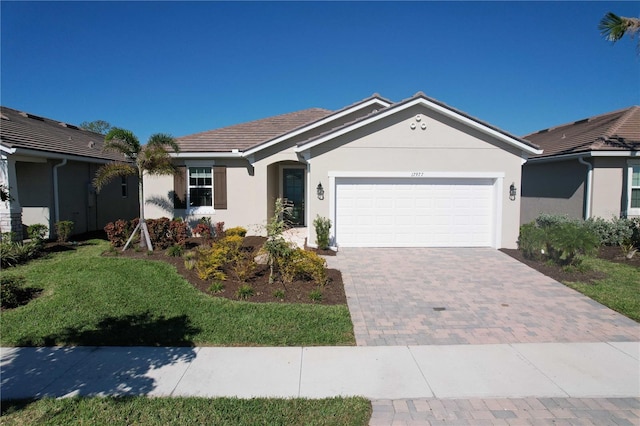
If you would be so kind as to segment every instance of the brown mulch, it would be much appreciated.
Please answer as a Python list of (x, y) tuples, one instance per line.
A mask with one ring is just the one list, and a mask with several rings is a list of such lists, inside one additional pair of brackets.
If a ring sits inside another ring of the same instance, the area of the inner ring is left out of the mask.
[[(227, 280), (223, 281), (224, 290), (214, 294), (209, 291), (212, 281), (208, 280), (201, 280), (195, 268), (190, 270), (185, 267), (185, 261), (183, 257), (172, 257), (167, 255), (165, 250), (155, 250), (151, 253), (144, 250), (130, 248), (123, 252), (117, 248), (117, 256), (158, 261), (164, 262), (174, 266), (179, 274), (200, 291), (215, 297), (220, 297), (238, 301), (236, 294), (239, 287), (245, 284), (250, 285), (254, 291), (254, 295), (249, 297), (246, 301), (261, 303), (312, 303), (326, 305), (347, 304), (340, 270), (327, 269), (328, 283), (319, 288), (314, 281), (297, 281), (285, 285), (281, 282), (269, 283), (269, 266), (260, 264), (254, 274), (245, 282), (241, 282), (233, 278), (233, 274), (229, 271), (227, 275)], [(243, 246), (246, 250), (257, 251), (267, 239), (263, 237), (249, 236), (244, 239)], [(185, 245), (185, 251), (197, 248), (203, 242), (201, 238), (189, 238)], [(310, 297), (311, 292), (319, 289), (323, 297), (319, 301), (313, 301)], [(273, 296), (278, 289), (284, 291), (284, 297), (280, 298)], [(326, 252), (314, 250), (322, 256)], [(109, 252), (104, 255), (114, 256), (114, 252)], [(333, 251), (331, 253), (326, 255), (336, 255)]]
[[(579, 268), (564, 268), (550, 262), (538, 261), (525, 258), (520, 250), (514, 249), (499, 249), (503, 252), (534, 269), (555, 280), (561, 282), (577, 282), (592, 283), (597, 280), (604, 278), (606, 275), (602, 272), (590, 270), (582, 270)], [(602, 246), (597, 253), (597, 257), (613, 262), (624, 264), (640, 268), (640, 252), (630, 259), (625, 257), (620, 247), (614, 246)]]

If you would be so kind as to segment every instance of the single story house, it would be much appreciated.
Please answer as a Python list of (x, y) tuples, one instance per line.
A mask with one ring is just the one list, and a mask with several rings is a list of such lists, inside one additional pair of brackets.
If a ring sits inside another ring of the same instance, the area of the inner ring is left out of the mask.
[(275, 199), (283, 198), (295, 225), (305, 227), (309, 246), (315, 243), (314, 217), (320, 216), (331, 219), (331, 240), (334, 247), (405, 247), (426, 246), (439, 247), (460, 246), (515, 247), (519, 229), (520, 201), (517, 190), (520, 186), (522, 165), (528, 156), (541, 153), (537, 146), (418, 92), (413, 97), (394, 103), (377, 94), (336, 111), (314, 108), (177, 138), (181, 151), (173, 156), (184, 172), (176, 177), (164, 176), (145, 177), (145, 200), (147, 217), (180, 216), (192, 221), (209, 216), (213, 222), (224, 221), (226, 226), (245, 226), (252, 232), (264, 234), (264, 226), (273, 215)]
[(614, 217), (640, 217), (640, 106), (633, 106), (628, 108), (584, 119), (533, 133), (523, 137), (545, 150), (542, 154), (532, 155), (523, 167), (522, 186), (522, 206), (521, 223), (527, 223), (533, 220), (541, 213), (565, 215), (576, 218), (600, 217), (606, 219)]
[(104, 136), (99, 134), (84, 130), (73, 125), (4, 107), (0, 108), (0, 184), (8, 188), (11, 199), (0, 203), (0, 228), (2, 232), (15, 232), (18, 238), (27, 237), (24, 228), (29, 225), (41, 223), (48, 226), (52, 236), (55, 232), (55, 222), (68, 220), (74, 223), (73, 233), (77, 234), (101, 229), (109, 222), (120, 218), (130, 219), (138, 216), (138, 179), (132, 176), (112, 182), (97, 194), (92, 184), (96, 171), (101, 165), (116, 160), (124, 160), (120, 154), (102, 152)]

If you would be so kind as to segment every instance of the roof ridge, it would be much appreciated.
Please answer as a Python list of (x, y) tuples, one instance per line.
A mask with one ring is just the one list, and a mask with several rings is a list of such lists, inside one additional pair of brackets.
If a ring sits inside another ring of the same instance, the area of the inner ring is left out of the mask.
[(628, 107), (627, 110), (616, 122), (604, 135), (605, 139), (609, 139), (613, 137), (620, 128), (628, 121), (630, 117), (634, 115), (635, 113), (640, 112), (640, 106), (635, 106)]

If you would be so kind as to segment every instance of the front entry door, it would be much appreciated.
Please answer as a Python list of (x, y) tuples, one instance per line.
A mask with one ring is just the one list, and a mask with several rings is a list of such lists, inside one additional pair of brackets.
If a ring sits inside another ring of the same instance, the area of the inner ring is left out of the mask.
[(290, 225), (297, 226), (305, 226), (305, 169), (301, 168), (283, 168), (283, 190), (284, 218)]

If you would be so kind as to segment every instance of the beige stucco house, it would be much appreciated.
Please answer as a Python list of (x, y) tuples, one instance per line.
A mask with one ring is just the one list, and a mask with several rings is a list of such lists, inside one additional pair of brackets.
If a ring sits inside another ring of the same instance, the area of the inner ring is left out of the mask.
[(523, 167), (521, 224), (534, 220), (541, 213), (565, 215), (576, 218), (600, 217), (606, 219), (614, 217), (640, 217), (640, 106), (632, 107), (596, 116), (536, 132), (523, 138), (543, 148), (544, 152), (531, 157)]
[(257, 233), (264, 233), (264, 225), (273, 214), (275, 200), (282, 197), (290, 209), (292, 221), (306, 230), (309, 246), (315, 243), (314, 218), (320, 216), (332, 219), (331, 240), (335, 247), (364, 246), (376, 247), (459, 246), (516, 247), (520, 213), (520, 200), (516, 190), (520, 186), (522, 165), (527, 157), (541, 152), (535, 145), (419, 93), (396, 104), (377, 94), (340, 110), (310, 109), (177, 138), (182, 151), (174, 155), (176, 163), (184, 169), (178, 177), (145, 177), (146, 211), (149, 217), (180, 216), (192, 221), (205, 216), (228, 226), (244, 226)]
[(74, 234), (103, 229), (108, 222), (120, 219), (132, 219), (138, 215), (137, 177), (129, 177), (110, 183), (98, 195), (92, 185), (96, 170), (104, 163), (124, 159), (116, 154), (102, 152), (104, 136), (81, 129), (73, 125), (1, 106), (0, 127), (0, 183), (9, 189), (11, 200), (0, 202), (0, 232), (15, 232), (18, 238), (27, 236), (23, 231), (26, 226), (39, 223), (47, 225), (52, 236), (57, 221), (69, 220), (74, 222)]

